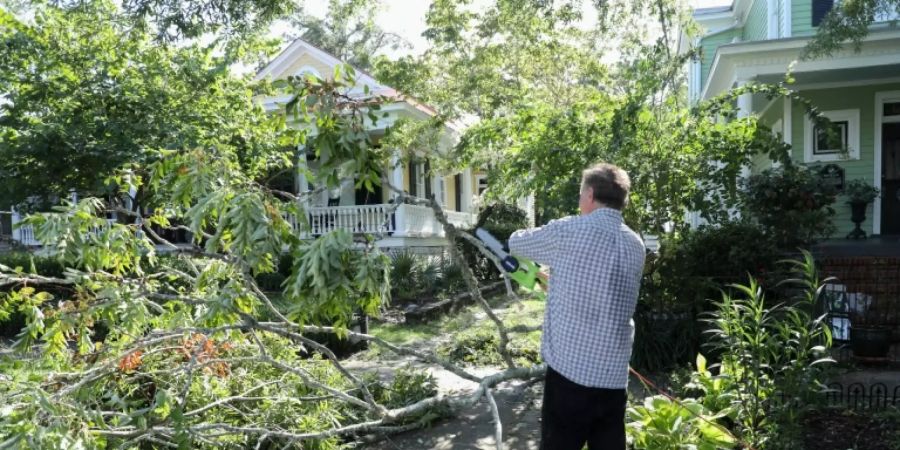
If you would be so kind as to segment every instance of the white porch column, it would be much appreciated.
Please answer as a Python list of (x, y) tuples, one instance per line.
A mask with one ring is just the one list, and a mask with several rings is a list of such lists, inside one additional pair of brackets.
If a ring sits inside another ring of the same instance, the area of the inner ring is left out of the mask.
[[(742, 118), (750, 116), (752, 112), (752, 93), (744, 93), (739, 96), (737, 100), (738, 118)], [(748, 80), (741, 80), (737, 84), (739, 88), (748, 84)]]
[(462, 206), (461, 208), (462, 212), (473, 213), (473, 193), (472, 189), (473, 181), (473, 176), (471, 167), (464, 170), (461, 178), (462, 182), (462, 186), (457, 188), (463, 189), (461, 191)]
[(767, 39), (775, 39), (779, 37), (780, 27), (778, 16), (778, 0), (767, 0)]
[(16, 228), (16, 224), (21, 221), (21, 217), (13, 206), (10, 208), (11, 214), (11, 228), (12, 226), (11, 235), (13, 240), (16, 241), (21, 242), (21, 233), (20, 229)]
[[(307, 165), (306, 150), (303, 145), (298, 146), (297, 165), (297, 169), (295, 173), (295, 193), (301, 195), (307, 193), (309, 189), (309, 185), (306, 176)], [(303, 197), (300, 203), (304, 206), (308, 206), (310, 202), (310, 198)]]
[[(752, 113), (752, 93), (742, 93), (737, 100), (737, 116), (739, 119), (749, 117)], [(744, 165), (741, 169), (741, 178), (745, 178), (749, 177), (751, 171), (749, 165)], [(748, 82), (748, 80), (738, 80), (738, 87), (745, 86)]]
[[(389, 175), (389, 182), (395, 188), (399, 190), (403, 190), (403, 165), (401, 155), (399, 150), (394, 150), (391, 157), (391, 169)], [(395, 199), (399, 194), (392, 190), (390, 194), (391, 199)]]

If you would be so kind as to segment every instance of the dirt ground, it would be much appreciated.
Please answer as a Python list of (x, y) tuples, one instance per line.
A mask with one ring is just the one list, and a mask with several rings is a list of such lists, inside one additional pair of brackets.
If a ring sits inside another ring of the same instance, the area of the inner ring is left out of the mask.
[[(454, 418), (443, 420), (428, 428), (391, 436), (385, 436), (383, 441), (361, 447), (378, 450), (416, 450), (433, 449), (437, 450), (488, 449), (496, 449), (494, 422), (486, 403), (480, 402)], [(503, 434), (504, 448), (511, 449), (533, 450), (539, 448), (540, 432), (540, 416), (541, 398), (543, 388), (541, 382), (529, 385), (522, 382), (506, 383), (495, 394), (503, 425)]]

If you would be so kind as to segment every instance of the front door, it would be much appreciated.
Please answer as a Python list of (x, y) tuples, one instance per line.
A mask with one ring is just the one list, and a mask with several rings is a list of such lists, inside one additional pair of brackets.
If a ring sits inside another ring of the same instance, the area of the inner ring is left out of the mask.
[(383, 203), (383, 190), (381, 184), (378, 185), (373, 185), (373, 191), (369, 191), (365, 186), (361, 186), (355, 189), (355, 205), (370, 205)]
[(885, 123), (882, 130), (882, 176), (881, 215), (881, 235), (900, 235), (900, 123)]

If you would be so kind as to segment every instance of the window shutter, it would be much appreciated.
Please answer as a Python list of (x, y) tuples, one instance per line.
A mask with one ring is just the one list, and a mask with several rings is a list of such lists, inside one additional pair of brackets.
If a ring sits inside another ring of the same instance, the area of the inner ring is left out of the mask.
[(834, 0), (812, 0), (812, 9), (811, 13), (812, 17), (812, 26), (819, 26), (819, 25), (827, 14), (834, 6)]
[(409, 180), (409, 195), (413, 196), (417, 196), (419, 192), (416, 192), (417, 183), (416, 176), (416, 163), (411, 159), (408, 164)]
[(425, 179), (425, 198), (430, 199), (432, 194), (432, 185), (431, 187), (432, 182), (430, 162), (427, 158), (424, 163)]
[(462, 211), (462, 178), (461, 174), (456, 174), (453, 179), (454, 187), (454, 205), (456, 211)]

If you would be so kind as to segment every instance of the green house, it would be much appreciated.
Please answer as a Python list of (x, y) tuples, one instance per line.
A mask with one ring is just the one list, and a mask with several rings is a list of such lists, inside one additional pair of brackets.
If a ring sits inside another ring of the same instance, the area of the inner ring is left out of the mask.
[[(860, 48), (848, 45), (825, 58), (800, 61), (801, 52), (816, 31), (818, 25), (834, 4), (834, 0), (735, 0), (729, 5), (694, 9), (694, 17), (704, 31), (694, 44), (701, 48), (701, 56), (689, 64), (689, 95), (693, 102), (714, 97), (734, 87), (753, 82), (780, 82), (791, 69), (795, 81), (790, 87), (809, 100), (832, 121), (843, 141), (845, 151), (822, 143), (829, 140), (814, 138), (823, 135), (807, 118), (802, 107), (795, 102), (778, 99), (771, 100), (762, 95), (744, 94), (738, 100), (739, 115), (756, 115), (793, 148), (793, 159), (800, 163), (819, 166), (833, 164), (840, 168), (845, 180), (863, 179), (882, 190), (883, 194), (869, 208), (863, 228), (866, 233), (883, 236), (900, 235), (900, 29), (894, 16), (884, 15), (877, 17)], [(844, 237), (853, 227), (849, 206), (839, 198), (836, 208), (835, 237)], [(750, 169), (755, 172), (769, 167), (772, 163), (761, 158)]]

